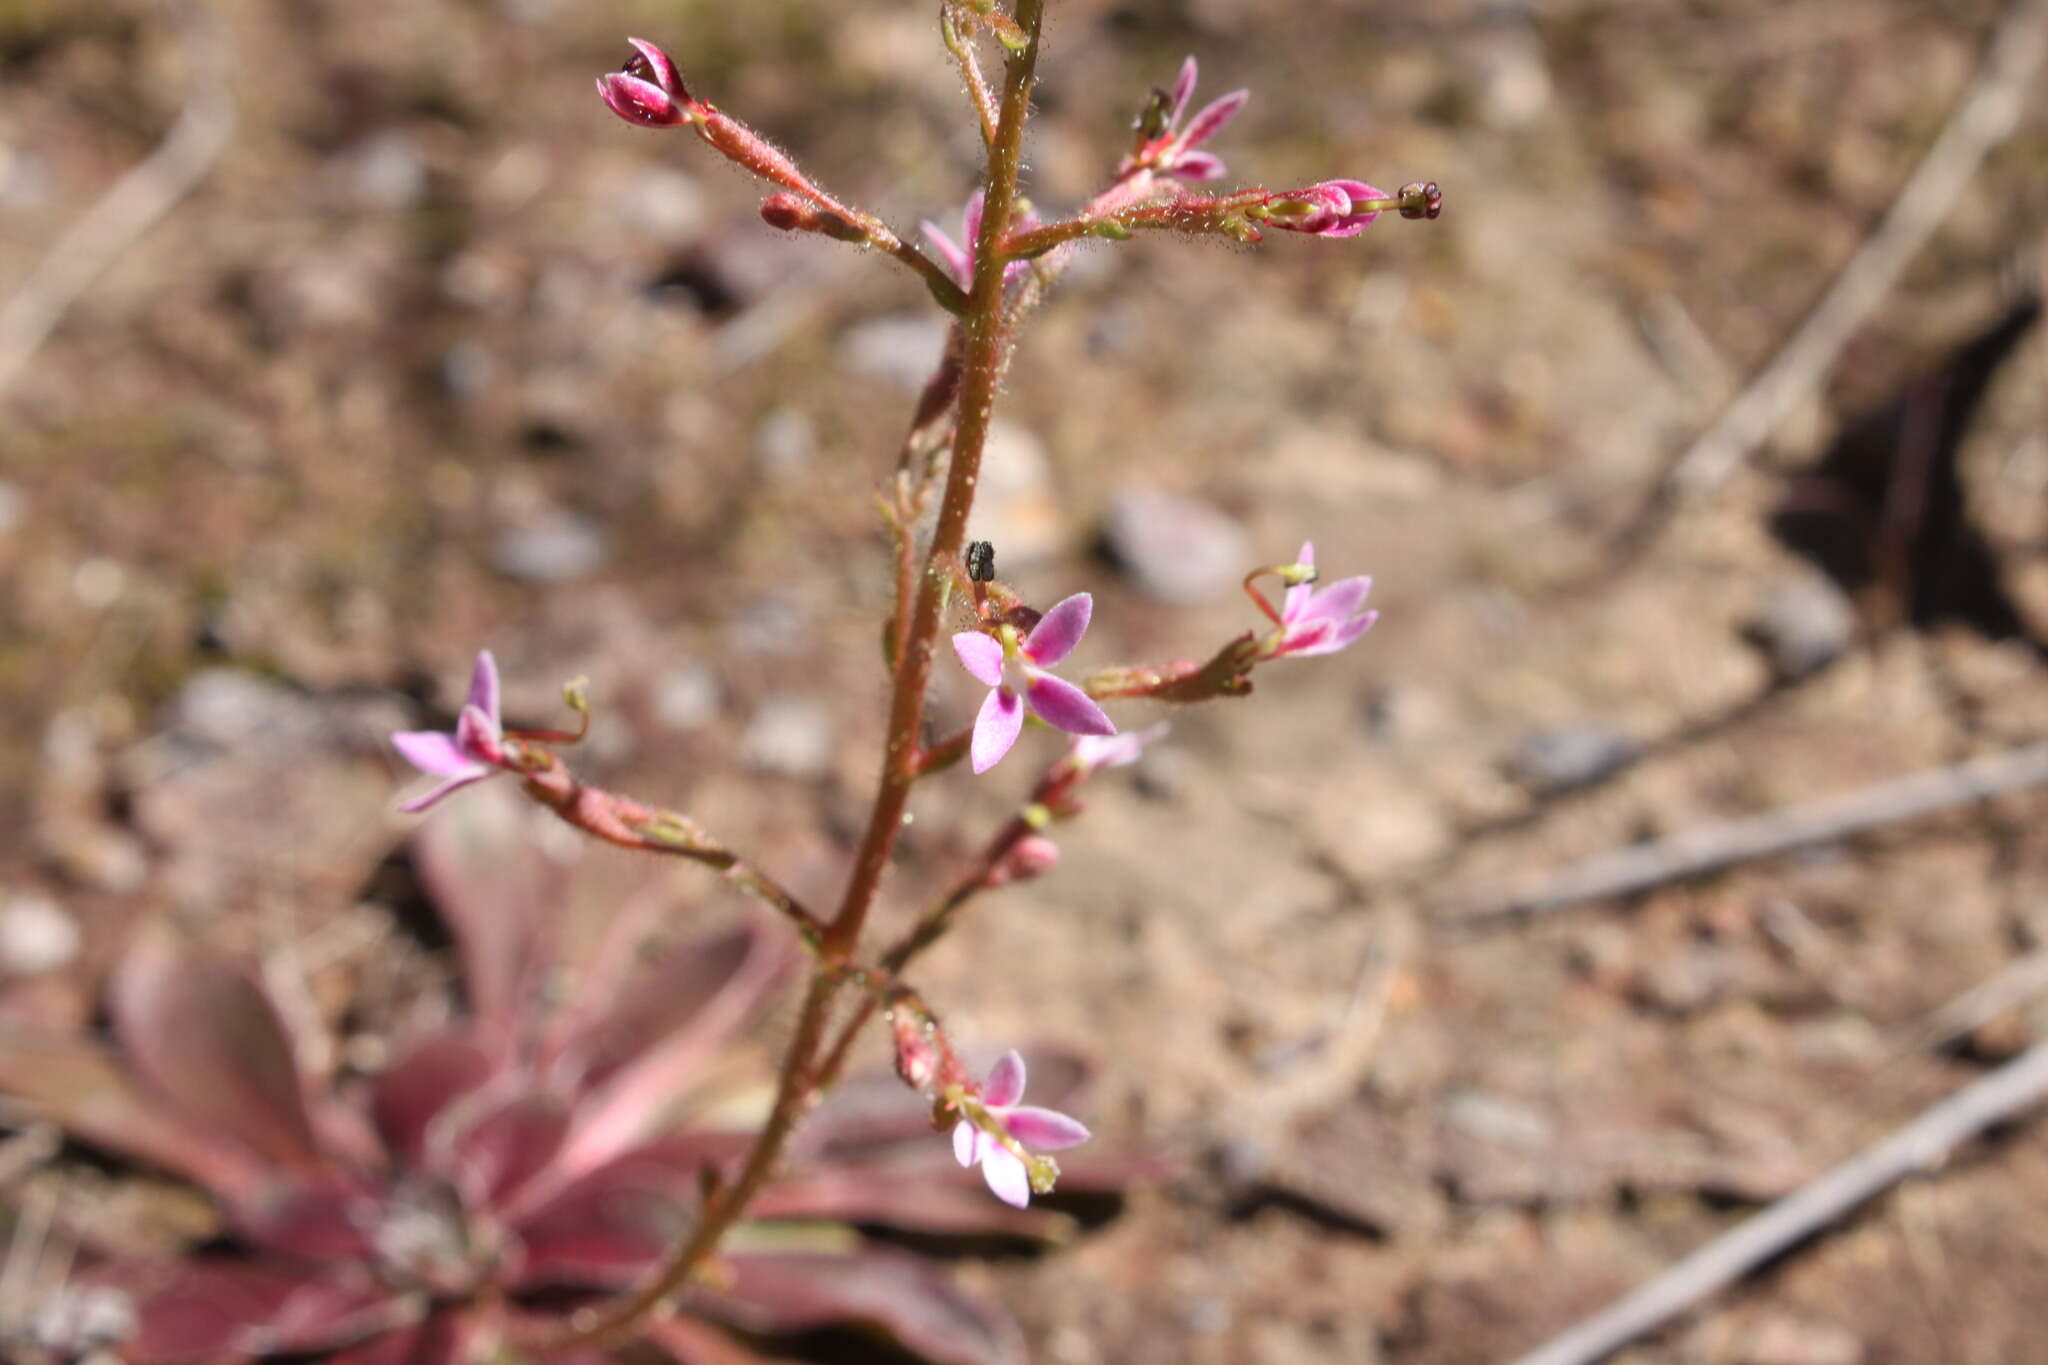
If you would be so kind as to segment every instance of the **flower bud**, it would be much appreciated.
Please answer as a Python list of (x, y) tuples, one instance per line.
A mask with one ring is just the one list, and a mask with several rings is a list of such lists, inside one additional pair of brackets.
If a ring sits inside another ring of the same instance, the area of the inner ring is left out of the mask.
[(600, 76), (596, 81), (602, 98), (615, 114), (630, 122), (653, 127), (673, 126), (688, 121), (692, 100), (669, 56), (661, 49), (646, 40), (628, 38), (635, 51), (621, 70)]
[(1052, 870), (1059, 862), (1060, 852), (1056, 843), (1045, 835), (1033, 833), (1021, 838), (988, 875), (987, 886), (995, 887), (1034, 879)]
[(799, 195), (787, 192), (777, 192), (764, 199), (760, 208), (761, 217), (769, 226), (785, 231), (804, 231), (818, 233), (841, 241), (864, 242), (869, 239), (869, 231), (840, 214), (821, 207)]
[(938, 1054), (925, 1024), (909, 1009), (898, 1009), (890, 1015), (894, 1039), (896, 1072), (901, 1080), (909, 1087), (920, 1092), (926, 1091), (933, 1083), (939, 1068)]
[(1402, 186), (1396, 196), (1400, 201), (1401, 216), (1408, 219), (1426, 219), (1433, 220), (1439, 217), (1442, 207), (1442, 194), (1436, 182), (1420, 182)]

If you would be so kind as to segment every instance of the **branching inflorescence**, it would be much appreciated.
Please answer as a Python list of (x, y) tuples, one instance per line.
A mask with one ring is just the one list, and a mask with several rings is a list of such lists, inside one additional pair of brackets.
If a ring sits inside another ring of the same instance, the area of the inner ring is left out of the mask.
[[(1391, 194), (1343, 176), (1296, 188), (1197, 192), (1226, 174), (1210, 145), (1245, 105), (1249, 92), (1237, 89), (1189, 114), (1198, 72), (1191, 56), (1170, 91), (1154, 91), (1136, 120), (1134, 138), (1105, 190), (1067, 216), (1043, 218), (1018, 196), (1021, 140), (1035, 78), (1044, 0), (945, 0), (941, 34), (960, 71), (987, 150), (985, 174), (966, 205), (961, 241), (927, 220), (928, 255), (875, 216), (837, 199), (774, 144), (689, 89), (666, 51), (640, 38), (623, 68), (598, 78), (599, 94), (620, 118), (649, 128), (689, 128), (714, 150), (772, 187), (760, 210), (767, 225), (877, 249), (910, 269), (954, 320), (942, 361), (921, 397), (881, 504), (896, 550), (896, 600), (884, 634), (892, 685), (877, 793), (841, 899), (831, 912), (809, 909), (686, 817), (588, 786), (569, 772), (547, 736), (502, 729), (488, 654), (453, 735), (400, 735), (402, 752), (443, 784), (410, 808), (426, 805), (491, 771), (506, 773), (570, 824), (614, 843), (708, 862), (795, 925), (811, 954), (811, 980), (783, 1063), (776, 1105), (734, 1177), (705, 1200), (694, 1226), (646, 1283), (542, 1345), (619, 1339), (696, 1277), (773, 1170), (808, 1106), (836, 1080), (854, 1038), (876, 1012), (891, 1019), (902, 1080), (925, 1095), (963, 1165), (979, 1165), (996, 1194), (1017, 1206), (1052, 1186), (1058, 1169), (1045, 1152), (1086, 1140), (1087, 1129), (1069, 1116), (1018, 1104), (1025, 1075), (1014, 1052), (977, 1082), (956, 1056), (940, 1022), (902, 974), (983, 891), (1047, 871), (1058, 858), (1049, 827), (1080, 812), (1078, 789), (1104, 767), (1130, 762), (1164, 727), (1121, 735), (1102, 703), (1145, 700), (1180, 704), (1248, 694), (1259, 664), (1345, 649), (1372, 625), (1364, 577), (1319, 587), (1311, 545), (1293, 561), (1254, 569), (1245, 586), (1273, 628), (1231, 638), (1206, 659), (1100, 669), (1074, 683), (1050, 671), (1073, 652), (1089, 626), (1093, 599), (1078, 592), (1040, 612), (995, 578), (986, 546), (969, 563), (964, 536), (996, 390), (1025, 315), (1055, 282), (1075, 244), (1161, 229), (1256, 243), (1268, 228), (1333, 239), (1354, 237), (1386, 213), (1433, 220), (1442, 207), (1435, 183), (1412, 183)], [(913, 786), (965, 757), (980, 775), (1013, 750), (1030, 716), (1074, 737), (970, 869), (895, 942), (869, 957), (866, 933)], [(969, 731), (926, 741), (925, 700), (948, 606), (964, 597), (976, 624), (951, 636), (951, 653), (988, 695)], [(999, 49), (1003, 78), (992, 87), (982, 65), (985, 37)], [(1278, 609), (1255, 585), (1269, 574), (1284, 586)], [(917, 531), (936, 496), (938, 513), (929, 535)]]
[[(1171, 90), (1154, 91), (1138, 116), (1133, 140), (1103, 191), (1068, 215), (1042, 218), (1019, 198), (1020, 149), (1035, 78), (1045, 0), (943, 0), (941, 35), (961, 74), (987, 153), (984, 177), (966, 205), (961, 241), (925, 222), (929, 255), (874, 215), (839, 200), (774, 144), (690, 90), (663, 49), (637, 38), (625, 67), (597, 79), (602, 98), (622, 119), (650, 129), (685, 128), (770, 187), (760, 212), (769, 226), (874, 248), (911, 270), (953, 321), (941, 362), (921, 396), (879, 501), (894, 545), (895, 602), (883, 634), (891, 686), (876, 793), (842, 893), (833, 907), (811, 907), (687, 816), (589, 785), (558, 753), (583, 732), (506, 728), (493, 656), (483, 651), (453, 731), (394, 735), (400, 753), (439, 784), (402, 808), (421, 811), (480, 781), (502, 774), (569, 825), (616, 845), (703, 862), (794, 927), (809, 975), (766, 1122), (737, 1150), (708, 1165), (688, 1223), (622, 1293), (551, 1316), (535, 1306), (496, 1348), (508, 1358), (588, 1360), (630, 1338), (674, 1342), (657, 1330), (682, 1294), (714, 1292), (730, 1273), (720, 1244), (774, 1184), (805, 1116), (840, 1077), (855, 1040), (878, 1013), (891, 1024), (899, 1077), (922, 1095), (962, 1166), (977, 1167), (997, 1197), (1020, 1208), (1059, 1176), (1049, 1153), (1087, 1140), (1082, 1122), (1052, 1109), (1023, 1105), (1024, 1061), (1013, 1051), (977, 1080), (905, 973), (985, 892), (1048, 872), (1059, 858), (1050, 829), (1081, 812), (1080, 788), (1106, 768), (1133, 762), (1164, 726), (1119, 733), (1105, 702), (1190, 703), (1249, 694), (1255, 669), (1277, 659), (1342, 651), (1372, 626), (1364, 577), (1318, 586), (1313, 547), (1249, 574), (1245, 587), (1271, 626), (1232, 637), (1205, 658), (1103, 668), (1070, 681), (1051, 672), (1077, 649), (1091, 621), (1093, 598), (1079, 591), (1040, 611), (996, 578), (989, 546), (966, 553), (965, 533), (998, 385), (1026, 315), (1045, 297), (1079, 243), (1162, 229), (1256, 243), (1268, 228), (1331, 239), (1352, 238), (1385, 214), (1433, 220), (1442, 206), (1435, 183), (1414, 183), (1391, 194), (1343, 176), (1292, 189), (1194, 190), (1223, 180), (1226, 166), (1209, 147), (1247, 102), (1236, 90), (1189, 114), (1198, 72), (1189, 57)], [(965, 759), (978, 775), (1015, 750), (1031, 717), (1072, 737), (972, 863), (892, 941), (877, 945), (868, 931), (913, 788)], [(545, 1148), (542, 1165), (494, 1174), (477, 1203), (513, 1229), (563, 1183), (588, 1093), (572, 1090), (552, 1107), (506, 1098), (505, 1134), (469, 1137), (491, 1161)], [(966, 675), (989, 690), (971, 728), (928, 739), (925, 704), (950, 609), (964, 600), (974, 623), (945, 641)], [(535, 1054), (514, 1050), (486, 1063), (452, 1045), (419, 1066), (475, 1070), (466, 1085), (533, 1068)], [(435, 1303), (482, 1289), (510, 1261), (465, 1253)], [(345, 1238), (351, 1225), (322, 1204), (305, 1228)], [(422, 1340), (416, 1360), (443, 1365), (470, 1358)], [(1269, 575), (1285, 590), (1277, 608), (1257, 584)], [(578, 683), (565, 696), (580, 717), (588, 710)], [(984, 74), (986, 55), (1000, 57), (1000, 82)], [(402, 1093), (403, 1075), (379, 1093)]]

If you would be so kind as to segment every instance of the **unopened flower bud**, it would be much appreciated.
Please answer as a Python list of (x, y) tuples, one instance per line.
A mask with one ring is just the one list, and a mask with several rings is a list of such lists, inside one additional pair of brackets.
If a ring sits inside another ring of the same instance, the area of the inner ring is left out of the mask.
[(1426, 219), (1433, 220), (1439, 217), (1442, 207), (1442, 194), (1436, 182), (1420, 182), (1402, 186), (1397, 195), (1400, 202), (1400, 214), (1407, 219)]
[(896, 1010), (891, 1016), (895, 1050), (895, 1065), (898, 1076), (910, 1088), (922, 1092), (930, 1087), (938, 1072), (939, 1058), (926, 1024), (909, 1010)]
[(596, 81), (602, 98), (615, 114), (630, 122), (653, 127), (673, 126), (687, 121), (693, 101), (668, 55), (656, 45), (641, 39), (628, 38), (635, 51), (620, 70), (600, 76)]
[(1060, 852), (1056, 843), (1045, 835), (1035, 833), (1024, 836), (991, 871), (986, 882), (992, 887), (1030, 880), (1050, 872), (1059, 862)]
[(785, 231), (804, 231), (817, 233), (844, 241), (863, 242), (869, 239), (867, 230), (838, 213), (821, 207), (797, 194), (778, 191), (764, 199), (760, 208), (761, 217), (769, 226)]
[(764, 199), (760, 207), (761, 218), (770, 226), (783, 231), (796, 231), (804, 228), (811, 213), (811, 207), (796, 196), (785, 192), (779, 192)]

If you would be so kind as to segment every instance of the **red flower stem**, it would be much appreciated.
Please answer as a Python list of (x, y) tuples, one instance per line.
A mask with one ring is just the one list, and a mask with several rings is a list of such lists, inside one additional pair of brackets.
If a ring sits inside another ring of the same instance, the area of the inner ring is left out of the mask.
[(1034, 258), (1068, 242), (1095, 236), (1114, 236), (1136, 230), (1164, 230), (1203, 234), (1223, 233), (1241, 241), (1257, 237), (1245, 216), (1245, 210), (1263, 204), (1270, 196), (1263, 189), (1251, 189), (1220, 198), (1184, 197), (1160, 203), (1145, 203), (1103, 211), (1086, 208), (1070, 218), (1019, 232), (1009, 238), (1005, 248), (1016, 258)]
[(965, 303), (959, 287), (943, 268), (904, 240), (873, 215), (844, 204), (804, 173), (787, 154), (743, 123), (704, 101), (692, 104), (688, 121), (707, 145), (754, 175), (809, 200), (825, 211), (857, 227), (866, 242), (908, 266), (922, 278), (935, 298), (950, 311), (956, 311)]
[(629, 1295), (575, 1315), (570, 1331), (534, 1344), (536, 1357), (547, 1360), (554, 1353), (585, 1345), (618, 1346), (629, 1340), (643, 1317), (667, 1309), (669, 1299), (687, 1284), (766, 1181), (800, 1118), (808, 1112), (820, 1073), (814, 1069), (838, 986), (833, 976), (822, 970), (813, 974), (782, 1071), (775, 1106), (737, 1176), (711, 1196), (689, 1238), (678, 1246), (654, 1277)]
[(1016, 20), (1029, 39), (1022, 51), (1009, 58), (996, 140), (990, 150), (983, 219), (975, 251), (976, 268), (963, 327), (958, 421), (950, 466), (928, 562), (918, 589), (903, 650), (897, 662), (880, 782), (845, 895), (826, 935), (826, 963), (850, 960), (879, 889), (917, 774), (918, 737), (945, 603), (952, 587), (948, 567), (960, 557), (992, 412), (1003, 352), (1003, 242), (1012, 220), (1021, 158), (1021, 143), (1035, 72), (1044, 0), (1018, 0)]
[[(1016, 23), (1028, 40), (1008, 61), (1000, 121), (989, 155), (984, 216), (963, 330), (960, 413), (953, 455), (928, 568), (919, 586), (905, 647), (896, 664), (883, 768), (867, 827), (841, 905), (825, 933), (821, 962), (816, 966), (784, 1061), (775, 1105), (733, 1182), (708, 1202), (688, 1240), (680, 1244), (642, 1288), (573, 1322), (571, 1331), (541, 1345), (541, 1354), (587, 1343), (617, 1344), (689, 1281), (768, 1178), (825, 1074), (818, 1064), (837, 988), (834, 968), (851, 961), (895, 843), (916, 773), (917, 740), (945, 602), (952, 583), (945, 565), (959, 558), (993, 406), (1003, 347), (1003, 257), (999, 248), (1012, 218), (1021, 157), (1022, 134), (1035, 73), (1044, 0), (1017, 0)], [(843, 1061), (850, 1039), (833, 1049), (834, 1062)], [(862, 1023), (874, 1010), (870, 1002), (855, 1013)]]
[(587, 784), (573, 774), (552, 751), (514, 742), (507, 744), (508, 757), (524, 780), (526, 793), (569, 824), (593, 836), (622, 847), (684, 857), (710, 866), (741, 891), (777, 911), (794, 925), (808, 948), (817, 953), (822, 947), (825, 926), (787, 890), (681, 813), (650, 806)]
[(969, 34), (962, 32), (951, 4), (942, 6), (941, 27), (944, 44), (959, 66), (970, 101), (974, 105), (980, 125), (985, 148), (992, 150), (996, 140), (998, 113), (993, 96), (984, 77)]
[(911, 929), (881, 955), (882, 970), (894, 976), (947, 932), (960, 909), (987, 887), (989, 877), (1022, 840), (1039, 827), (1021, 814), (1007, 821), (991, 839), (973, 865), (944, 896), (926, 910)]

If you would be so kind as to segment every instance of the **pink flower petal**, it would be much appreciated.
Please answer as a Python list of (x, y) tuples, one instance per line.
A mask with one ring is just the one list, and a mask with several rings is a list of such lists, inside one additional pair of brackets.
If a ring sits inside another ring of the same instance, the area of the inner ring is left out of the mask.
[(985, 1105), (1000, 1108), (1015, 1105), (1024, 1093), (1027, 1075), (1025, 1063), (1020, 1053), (1013, 1049), (1004, 1053), (992, 1067), (982, 1087), (982, 1100)]
[(1219, 132), (1238, 115), (1249, 99), (1249, 90), (1240, 88), (1221, 97), (1206, 106), (1191, 119), (1187, 128), (1181, 135), (1179, 145), (1184, 149), (1196, 148)]
[(1003, 649), (1001, 644), (991, 636), (978, 632), (959, 632), (951, 637), (954, 650), (962, 665), (976, 680), (991, 688), (1002, 684)]
[(1128, 765), (1137, 761), (1144, 749), (1165, 735), (1170, 727), (1168, 722), (1160, 721), (1142, 731), (1125, 732), (1111, 736), (1080, 735), (1072, 742), (1071, 761), (1087, 776), (1104, 768)]
[(1304, 621), (1325, 620), (1340, 623), (1349, 620), (1359, 610), (1370, 591), (1372, 581), (1370, 577), (1360, 576), (1341, 580), (1317, 591), (1308, 603), (1299, 619)]
[(479, 765), (472, 774), (449, 779), (421, 796), (402, 803), (396, 808), (402, 813), (411, 814), (421, 813), (456, 791), (483, 779), (490, 774), (490, 770)]
[(502, 757), (502, 732), (498, 722), (473, 705), (465, 705), (458, 716), (454, 737), (457, 748), (475, 761), (488, 765), (496, 764)]
[(1191, 180), (1207, 182), (1221, 179), (1225, 173), (1225, 164), (1220, 158), (1211, 153), (1203, 151), (1186, 151), (1175, 157), (1170, 168), (1172, 174)]
[(480, 775), (483, 767), (459, 748), (453, 736), (444, 731), (395, 732), (391, 737), (392, 744), (408, 762), (425, 773), (444, 778)]
[(488, 649), (478, 651), (466, 704), (479, 709), (491, 723), (495, 733), (501, 716), (499, 675), (494, 657)]
[(1092, 595), (1084, 592), (1071, 595), (1053, 606), (1030, 631), (1023, 643), (1023, 653), (1035, 663), (1045, 667), (1057, 665), (1069, 655), (1087, 631), (1092, 615)]
[(1314, 657), (1338, 652), (1349, 645), (1371, 627), (1378, 617), (1377, 610), (1363, 614), (1342, 625), (1320, 624), (1316, 637), (1301, 647), (1290, 647), (1284, 652), (1299, 657)]
[(1032, 710), (1047, 723), (1071, 734), (1092, 735), (1111, 735), (1116, 733), (1114, 724), (1098, 704), (1076, 685), (1049, 673), (1034, 672), (1027, 685), (1027, 694)]
[(984, 208), (985, 192), (978, 190), (968, 199), (963, 216), (963, 230), (965, 251), (971, 259), (977, 253)]
[(920, 222), (920, 229), (927, 242), (938, 255), (950, 275), (965, 288), (971, 283), (972, 264), (968, 252), (961, 249), (943, 229), (929, 220)]
[[(1283, 621), (1291, 623), (1300, 618), (1314, 593), (1313, 580), (1287, 587), (1284, 595), (1282, 613)], [(1312, 541), (1304, 541), (1295, 562), (1314, 568), (1314, 547)]]
[(991, 689), (977, 717), (970, 744), (971, 769), (977, 774), (986, 772), (1002, 759), (1012, 747), (1022, 728), (1024, 712), (1022, 701), (1013, 690), (1004, 685)]
[(981, 1168), (988, 1187), (1004, 1202), (1016, 1208), (1028, 1207), (1031, 1192), (1029, 1176), (1023, 1161), (1006, 1149), (992, 1145), (982, 1158)]
[(647, 62), (652, 73), (654, 83), (666, 92), (679, 92), (684, 88), (671, 59), (664, 50), (652, 42), (630, 36), (627, 41)]
[(1057, 1111), (1036, 1106), (1021, 1106), (1010, 1109), (1002, 1118), (1010, 1135), (1030, 1148), (1049, 1151), (1063, 1150), (1088, 1141), (1091, 1135), (1088, 1129), (1076, 1119)]
[(630, 122), (653, 127), (671, 126), (681, 122), (684, 116), (675, 100), (651, 82), (620, 72), (613, 72), (596, 77), (596, 84), (605, 103), (617, 115)]
[(956, 1161), (963, 1167), (972, 1167), (978, 1158), (980, 1131), (973, 1123), (963, 1120), (956, 1124), (952, 1134), (952, 1144)]
[(1196, 59), (1192, 54), (1184, 59), (1171, 94), (1171, 106), (1168, 116), (1168, 127), (1172, 128), (1177, 125), (1190, 101), (1198, 81), (1198, 67)]

